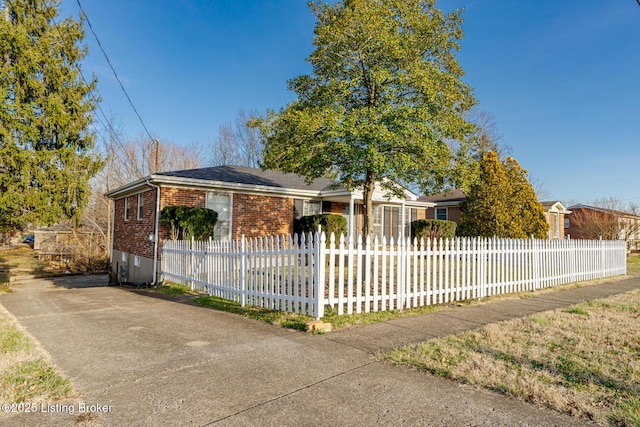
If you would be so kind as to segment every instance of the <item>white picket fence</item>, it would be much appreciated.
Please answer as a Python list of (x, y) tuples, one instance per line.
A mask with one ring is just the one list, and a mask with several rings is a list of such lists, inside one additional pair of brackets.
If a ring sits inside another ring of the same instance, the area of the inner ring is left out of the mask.
[(235, 302), (284, 311), (303, 313), (319, 318), (324, 316), (325, 308), (329, 307), (340, 315), (376, 311), (394, 310), (481, 298), (488, 296), (527, 291), (569, 283), (626, 274), (626, 247), (624, 241), (612, 241), (458, 238), (450, 240), (411, 241), (400, 239), (348, 242), (343, 235), (337, 239), (332, 235), (328, 239), (323, 232), (315, 234), (246, 239), (228, 242), (164, 241), (162, 253), (162, 272), (164, 280), (187, 284), (194, 289)]

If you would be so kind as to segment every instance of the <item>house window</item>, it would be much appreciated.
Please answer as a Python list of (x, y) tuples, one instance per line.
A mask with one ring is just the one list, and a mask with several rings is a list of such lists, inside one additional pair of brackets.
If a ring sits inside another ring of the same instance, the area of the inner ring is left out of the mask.
[(140, 257), (136, 255), (134, 257), (134, 266), (136, 267), (140, 267)]
[(232, 193), (212, 192), (207, 192), (206, 208), (211, 209), (218, 213), (217, 221), (214, 230), (214, 239), (227, 241), (231, 239), (232, 209)]
[(446, 220), (448, 219), (448, 215), (447, 208), (436, 208), (435, 211), (435, 219), (440, 220)]
[(127, 263), (127, 253), (123, 252), (121, 254), (121, 260), (123, 263)]
[(564, 228), (567, 229), (568, 229), (570, 225), (569, 218), (565, 218), (564, 221)]
[(314, 201), (304, 200), (303, 203), (303, 216), (315, 215), (318, 214), (322, 213), (322, 203), (319, 201)]
[(373, 236), (377, 236), (380, 239), (382, 239), (384, 230), (383, 227), (383, 221), (384, 207), (380, 205), (375, 205), (373, 208)]
[(417, 220), (417, 209), (413, 208), (405, 208), (405, 225), (404, 234), (407, 238), (411, 236), (411, 223), (416, 220)]
[(144, 195), (142, 194), (138, 194), (137, 199), (138, 204), (137, 205), (137, 218), (138, 220), (142, 220), (143, 218), (143, 211)]
[(128, 221), (130, 217), (130, 198), (128, 197), (125, 198), (124, 218), (125, 221)]

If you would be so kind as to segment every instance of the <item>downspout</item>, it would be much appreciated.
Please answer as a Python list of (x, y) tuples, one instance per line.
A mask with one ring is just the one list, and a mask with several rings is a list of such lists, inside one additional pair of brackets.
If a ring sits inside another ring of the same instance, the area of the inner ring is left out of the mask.
[(160, 203), (160, 187), (151, 183), (150, 178), (145, 181), (148, 186), (156, 189), (155, 217), (154, 234), (154, 243), (153, 266), (153, 281), (150, 286), (155, 286), (157, 282), (157, 276), (158, 274), (157, 269), (158, 265), (159, 229)]
[[(113, 274), (114, 252), (114, 234), (116, 209), (115, 208), (115, 201), (110, 198), (108, 200), (108, 207), (111, 212), (110, 218), (109, 220), (111, 224), (111, 229), (109, 237), (109, 248), (110, 270)], [(116, 270), (114, 275), (116, 284), (118, 283), (119, 273), (119, 268), (120, 267), (116, 266)], [(111, 273), (109, 279), (111, 285)]]

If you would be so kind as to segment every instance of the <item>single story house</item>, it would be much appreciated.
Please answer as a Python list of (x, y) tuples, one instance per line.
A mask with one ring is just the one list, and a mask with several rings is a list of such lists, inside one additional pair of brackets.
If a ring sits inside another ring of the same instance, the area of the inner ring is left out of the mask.
[(640, 248), (640, 217), (636, 214), (609, 208), (593, 206), (581, 204), (576, 204), (569, 208), (573, 212), (570, 218), (565, 223), (566, 231), (572, 239), (596, 239), (601, 238), (607, 240), (626, 240), (629, 248), (637, 249)]
[[(461, 215), (460, 204), (465, 198), (464, 193), (458, 189), (453, 189), (446, 192), (428, 196), (421, 196), (418, 200), (435, 204), (435, 206), (426, 209), (426, 219), (432, 219), (447, 220), (459, 223)], [(571, 211), (566, 209), (560, 201), (543, 201), (541, 203), (549, 226), (548, 239), (562, 239), (565, 237), (564, 230), (565, 232), (566, 215), (571, 214)]]
[[(338, 182), (328, 179), (317, 179), (308, 185), (301, 175), (236, 166), (213, 167), (152, 174), (108, 192), (106, 196), (114, 201), (112, 224), (111, 261), (113, 274), (117, 274), (122, 281), (139, 283), (157, 281), (160, 270), (162, 241), (169, 237), (169, 227), (160, 223), (160, 212), (167, 205), (183, 205), (209, 208), (219, 213), (214, 232), (216, 240), (235, 240), (242, 236), (255, 237), (293, 233), (295, 218), (320, 213), (343, 214), (347, 219), (349, 233), (357, 234), (363, 219), (363, 197), (361, 191), (349, 191)], [(402, 197), (389, 196), (378, 185), (374, 193), (374, 233), (389, 238), (408, 234), (410, 221), (425, 218), (425, 212), (433, 203), (418, 200), (418, 196), (407, 189)]]

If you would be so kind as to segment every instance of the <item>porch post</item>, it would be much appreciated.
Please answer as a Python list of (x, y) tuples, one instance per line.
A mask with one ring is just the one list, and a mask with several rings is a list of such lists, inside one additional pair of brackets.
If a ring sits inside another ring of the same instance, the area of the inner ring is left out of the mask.
[(410, 236), (405, 236), (406, 218), (405, 214), (406, 210), (406, 204), (404, 200), (403, 200), (401, 208), (401, 231), (400, 235), (404, 238), (409, 238), (410, 240)]
[(347, 241), (351, 242), (351, 236), (353, 235), (354, 231), (354, 220), (355, 212), (354, 214), (355, 209), (353, 196), (351, 195), (350, 194), (349, 207), (349, 216), (348, 237)]

